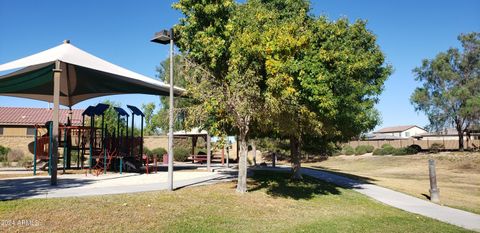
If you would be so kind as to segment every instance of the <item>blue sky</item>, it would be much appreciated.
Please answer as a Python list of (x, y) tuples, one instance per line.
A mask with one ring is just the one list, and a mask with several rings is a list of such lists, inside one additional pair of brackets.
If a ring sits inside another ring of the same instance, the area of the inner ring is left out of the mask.
[[(151, 77), (155, 77), (155, 67), (168, 56), (168, 47), (149, 42), (155, 32), (178, 23), (181, 14), (171, 8), (172, 1), (145, 0), (137, 1), (115, 0), (85, 0), (81, 1), (63, 0), (38, 1), (34, 0), (0, 0), (0, 64), (42, 51), (58, 45), (65, 39), (70, 39), (72, 44), (88, 52), (113, 63)], [(368, 27), (378, 38), (378, 43), (386, 55), (387, 62), (393, 66), (395, 71), (385, 84), (385, 89), (377, 106), (382, 115), (383, 124), (377, 127), (410, 124), (424, 126), (429, 123), (424, 115), (416, 113), (409, 101), (409, 97), (418, 84), (415, 80), (411, 70), (420, 64), (422, 59), (434, 57), (438, 53), (452, 47), (460, 47), (456, 37), (463, 32), (480, 31), (480, 1), (475, 0), (435, 1), (390, 1), (372, 0), (366, 1), (344, 0), (328, 0), (324, 1), (312, 1), (312, 13), (316, 15), (325, 15), (334, 20), (344, 16), (352, 20), (363, 19), (368, 21)], [(119, 95), (106, 98), (119, 102), (139, 106), (143, 103), (158, 102), (158, 97), (145, 95)], [(47, 107), (47, 103), (33, 100), (5, 97), (0, 97), (0, 106), (14, 106)], [(105, 99), (99, 98), (80, 103), (74, 108), (84, 108)]]

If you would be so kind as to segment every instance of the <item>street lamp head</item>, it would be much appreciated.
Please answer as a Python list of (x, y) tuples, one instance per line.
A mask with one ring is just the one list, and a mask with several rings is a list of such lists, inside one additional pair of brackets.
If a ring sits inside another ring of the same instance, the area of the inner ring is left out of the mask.
[(153, 42), (162, 44), (166, 44), (170, 43), (171, 37), (172, 39), (171, 31), (167, 30), (161, 30), (163, 31), (157, 32), (155, 33), (154, 38), (150, 41)]

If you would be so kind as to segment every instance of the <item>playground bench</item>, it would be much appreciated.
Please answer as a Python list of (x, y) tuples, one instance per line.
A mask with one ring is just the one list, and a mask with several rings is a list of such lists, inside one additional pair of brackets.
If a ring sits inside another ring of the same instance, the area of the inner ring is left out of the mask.
[(198, 162), (202, 163), (206, 161), (207, 161), (207, 155), (192, 155), (192, 162), (195, 163), (193, 162)]

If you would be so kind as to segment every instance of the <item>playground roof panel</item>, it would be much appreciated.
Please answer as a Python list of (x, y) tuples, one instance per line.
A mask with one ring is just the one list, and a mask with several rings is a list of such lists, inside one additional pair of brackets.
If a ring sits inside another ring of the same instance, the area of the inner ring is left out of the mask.
[(92, 113), (94, 108), (96, 107), (92, 106), (88, 106), (82, 114), (83, 116), (88, 115), (86, 116), (91, 116), (94, 114)]
[(122, 108), (118, 107), (114, 107), (115, 111), (121, 116), (129, 116), (129, 114)]
[(98, 116), (100, 115), (104, 115), (102, 114), (108, 109), (110, 105), (101, 103), (100, 103), (96, 105), (93, 110), (93, 113)]
[(141, 110), (134, 106), (128, 105), (127, 104), (127, 108), (129, 108), (132, 112), (132, 114), (137, 115), (144, 117), (145, 116), (143, 112)]
[[(145, 76), (126, 69), (101, 59), (75, 47), (69, 43), (65, 43), (58, 46), (30, 56), (0, 65), (0, 72), (4, 73), (6, 71), (11, 72), (4, 75), (0, 75), (0, 95), (20, 97), (52, 102), (53, 96), (53, 71), (56, 61), (60, 61), (61, 76), (60, 89), (60, 104), (67, 106), (71, 106), (84, 100), (102, 96), (120, 94), (137, 94), (168, 95), (169, 91), (169, 85), (162, 82)], [(174, 94), (178, 96), (184, 92), (184, 89), (175, 87)]]

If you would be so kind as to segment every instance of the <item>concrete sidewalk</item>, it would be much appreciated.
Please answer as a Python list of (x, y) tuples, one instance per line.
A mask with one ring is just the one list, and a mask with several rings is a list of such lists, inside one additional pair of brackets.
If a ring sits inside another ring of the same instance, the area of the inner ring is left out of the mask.
[[(321, 180), (354, 190), (383, 203), (409, 212), (418, 214), (468, 229), (480, 232), (480, 215), (452, 208), (435, 204), (431, 202), (427, 201), (408, 195), (372, 184), (368, 184), (360, 181), (341, 176), (325, 171), (316, 170), (314, 169), (302, 168), (301, 173)], [(291, 169), (290, 167), (282, 167), (276, 169), (287, 171)]]
[[(50, 178), (45, 176), (41, 177), (34, 177), (12, 178), (0, 180), (0, 200), (40, 198), (72, 197), (98, 195), (116, 194), (142, 192), (164, 190), (168, 189), (167, 176), (166, 171), (153, 174), (128, 174), (120, 175), (115, 173), (97, 176), (73, 175), (65, 175), (59, 176), (59, 182), (57, 186), (50, 186)], [(236, 175), (226, 172), (176, 172), (174, 175), (174, 189), (178, 189), (190, 186), (203, 185), (227, 181), (234, 179)]]

